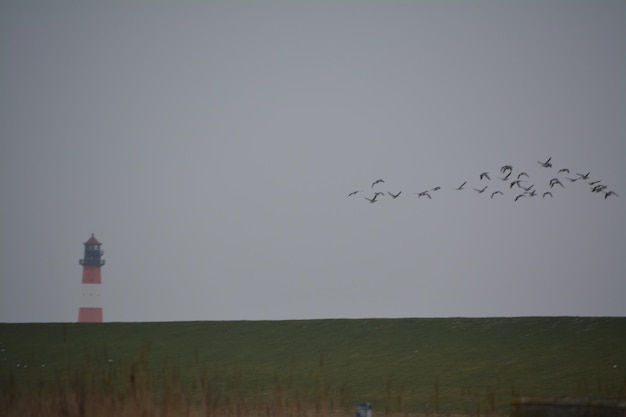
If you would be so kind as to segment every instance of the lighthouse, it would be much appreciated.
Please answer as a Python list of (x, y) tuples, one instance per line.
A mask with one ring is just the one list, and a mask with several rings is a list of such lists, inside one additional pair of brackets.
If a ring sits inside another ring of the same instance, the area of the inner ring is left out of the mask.
[(78, 322), (103, 322), (103, 311), (100, 302), (101, 276), (101, 268), (105, 262), (102, 258), (103, 252), (101, 249), (101, 243), (96, 239), (93, 232), (91, 236), (84, 244), (84, 258), (79, 260), (79, 264), (83, 266), (81, 290), (81, 301), (78, 318)]

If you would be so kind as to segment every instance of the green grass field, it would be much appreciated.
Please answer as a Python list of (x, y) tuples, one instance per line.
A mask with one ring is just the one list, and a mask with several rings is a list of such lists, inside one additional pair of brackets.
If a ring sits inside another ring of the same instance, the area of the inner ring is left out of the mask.
[(426, 415), (430, 414), (507, 415), (513, 396), (569, 396), (626, 399), (626, 318), (562, 317), (526, 317), (522, 318), (361, 319), (262, 321), (69, 324), (0, 324), (0, 415), (75, 415), (92, 415), (99, 409), (105, 415), (116, 409), (116, 415), (183, 415), (181, 408), (189, 415), (280, 415), (304, 415), (312, 412), (351, 416), (358, 401), (371, 401), (375, 414)]

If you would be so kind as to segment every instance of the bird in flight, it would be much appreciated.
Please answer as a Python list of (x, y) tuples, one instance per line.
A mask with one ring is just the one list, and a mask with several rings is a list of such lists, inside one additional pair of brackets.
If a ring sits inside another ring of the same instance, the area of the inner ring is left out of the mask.
[(558, 178), (552, 178), (549, 183), (550, 184), (550, 188), (555, 187), (553, 186), (557, 184), (564, 188), (563, 184), (560, 182)]
[(609, 192), (605, 192), (605, 196), (604, 197), (605, 199), (609, 197), (611, 195), (619, 196), (618, 195), (618, 194), (613, 191), (607, 191)]
[(570, 171), (568, 168), (567, 168), (563, 168), (559, 170), (558, 173), (563, 173), (561, 172), (568, 173), (569, 175)]
[(371, 203), (375, 203), (377, 200), (377, 196), (379, 195), (375, 194), (371, 199), (367, 197), (364, 198), (369, 201)]
[(356, 190), (358, 191), (354, 191), (350, 193), (349, 193), (347, 197), (353, 196), (354, 195), (361, 191), (362, 190)]
[(500, 168), (500, 172), (503, 173), (507, 170), (512, 171), (513, 167), (510, 165), (505, 165)]
[(378, 179), (372, 183), (371, 188), (373, 188), (376, 184), (380, 183), (384, 183), (384, 180), (382, 179)]
[(491, 194), (491, 199), (493, 199), (496, 194), (504, 195), (503, 194), (501, 191), (496, 191)]
[(474, 190), (478, 192), (480, 194), (484, 192), (487, 188), (488, 186), (483, 187), (485, 188), (479, 189), (474, 188)]
[(544, 198), (548, 195), (552, 198), (553, 196), (551, 192), (550, 191), (546, 191), (545, 193), (544, 191), (542, 198)]
[(467, 181), (463, 182), (460, 186), (455, 189), (457, 190), (461, 190), (465, 189), (463, 187), (466, 185)]
[(529, 176), (526, 172), (522, 172), (518, 174), (517, 179), (520, 179), (522, 175), (523, 176), (527, 176), (525, 177), (529, 178)]
[(593, 192), (598, 192), (603, 191), (608, 187), (605, 185), (599, 184), (601, 185), (596, 185), (590, 190)]
[(387, 193), (394, 199), (398, 198), (402, 191), (401, 191), (396, 194), (394, 194), (390, 192)]
[(480, 179), (482, 180), (484, 178), (488, 178), (486, 179), (490, 180), (490, 178), (488, 174), (488, 172), (484, 172), (480, 174)]
[(424, 192), (416, 193), (418, 196), (418, 198), (425, 196), (426, 196), (430, 199), (432, 198), (429, 193), (429, 191), (422, 191)]
[(525, 194), (521, 194), (517, 196), (516, 195), (515, 201), (519, 200), (518, 199), (522, 197), (526, 197)]
[(589, 172), (585, 174), (576, 173), (579, 177), (579, 179), (581, 179), (585, 180), (589, 178), (590, 172)]
[(545, 162), (538, 161), (538, 163), (544, 167), (548, 168), (552, 167), (552, 166), (551, 162), (550, 164), (551, 158), (550, 156)]

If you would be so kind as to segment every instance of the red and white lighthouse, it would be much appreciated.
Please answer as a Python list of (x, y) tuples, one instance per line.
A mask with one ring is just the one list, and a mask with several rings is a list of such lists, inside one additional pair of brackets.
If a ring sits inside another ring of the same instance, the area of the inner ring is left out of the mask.
[(83, 267), (81, 291), (81, 305), (79, 309), (78, 322), (103, 322), (103, 311), (100, 302), (101, 278), (101, 268), (105, 262), (102, 258), (103, 252), (100, 248), (102, 244), (92, 235), (84, 244), (84, 258), (78, 261)]

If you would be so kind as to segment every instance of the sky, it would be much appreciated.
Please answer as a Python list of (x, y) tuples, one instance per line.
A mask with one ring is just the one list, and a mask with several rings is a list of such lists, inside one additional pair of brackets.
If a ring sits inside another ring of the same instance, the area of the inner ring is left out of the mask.
[[(66, 2), (52, 1), (2, 1), (0, 10), (0, 322), (75, 322), (79, 314), (83, 243), (94, 233), (104, 249), (102, 303), (105, 321), (270, 320), (334, 318), (546, 316), (626, 316), (626, 82), (626, 14), (623, 1), (303, 1)], [(513, 166), (510, 179), (501, 180), (503, 165)], [(395, 200), (387, 193), (368, 203), (376, 191), (402, 194)], [(608, 187), (592, 193), (591, 182)], [(439, 186), (426, 197), (416, 194)], [(523, 171), (520, 184), (509, 185)]]

